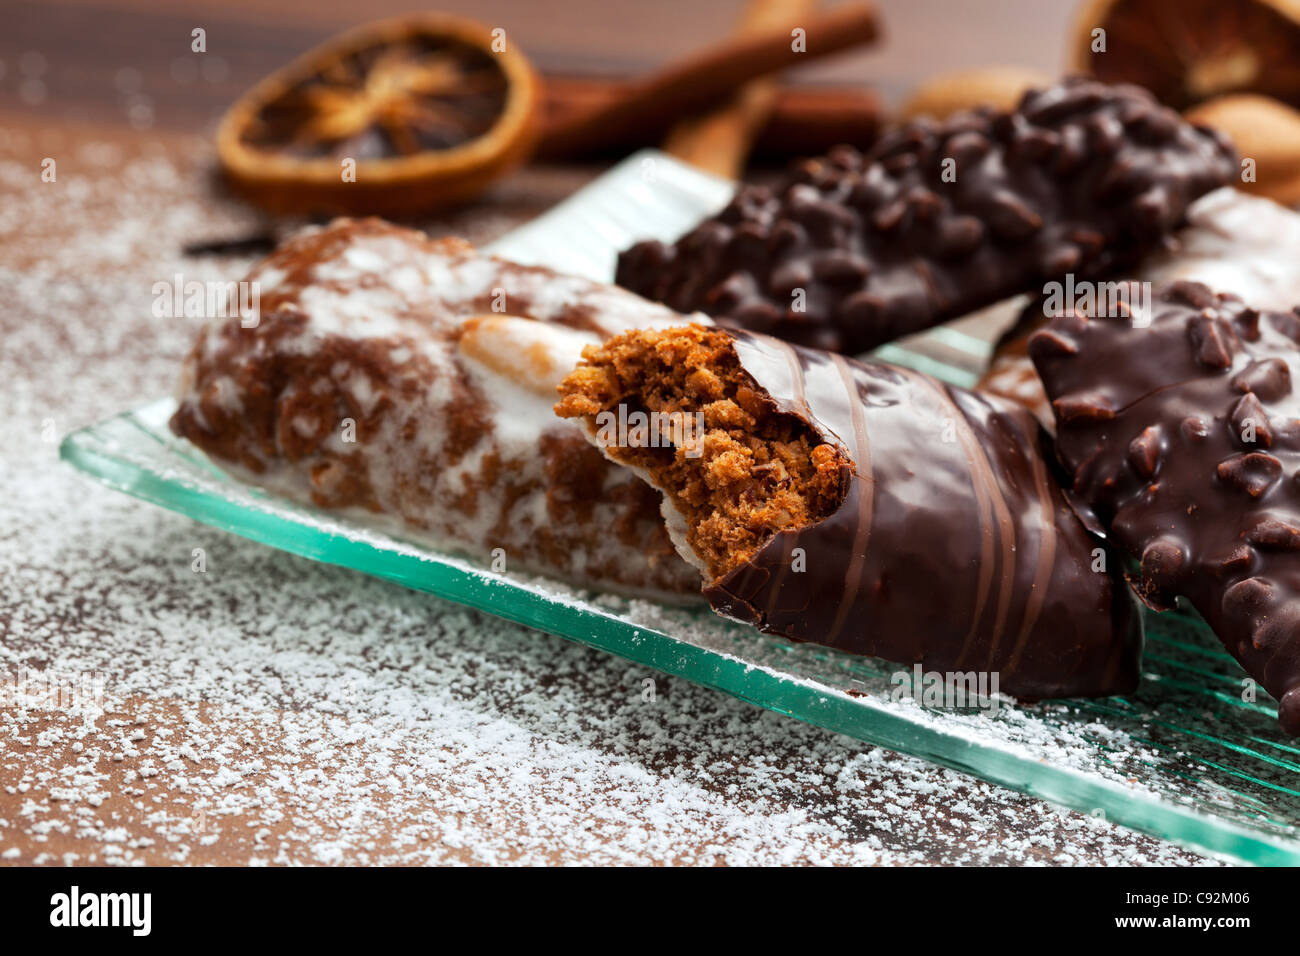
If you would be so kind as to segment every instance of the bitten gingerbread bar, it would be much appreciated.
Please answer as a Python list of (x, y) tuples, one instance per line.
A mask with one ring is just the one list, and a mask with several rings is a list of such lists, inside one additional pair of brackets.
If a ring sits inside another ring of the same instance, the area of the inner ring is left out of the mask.
[(362, 520), (390, 525), (402, 536), (589, 586), (662, 596), (697, 593), (700, 575), (677, 556), (662, 524), (657, 493), (601, 457), (576, 425), (553, 416), (555, 386), (579, 359), (582, 348), (626, 329), (680, 324), (682, 317), (620, 289), (494, 259), (457, 240), (438, 240), (375, 220), (341, 220), (293, 237), (254, 269), (247, 279), (260, 289), (260, 316), (252, 328), (235, 318), (213, 320), (203, 328), (186, 365), (172, 428), (237, 476), (317, 507), (354, 510)]
[(823, 158), (802, 162), (776, 187), (742, 186), (727, 207), (671, 245), (644, 241), (623, 252), (617, 267), (617, 283), (680, 311), (702, 311), (726, 325), (767, 333), (798, 344), (855, 354), (1069, 274), (1082, 278), (1101, 276), (1137, 261), (1182, 222), (1189, 202), (1230, 180), (1237, 170), (1232, 149), (1218, 133), (1190, 125), (1139, 88), (1073, 77), (1047, 89), (1028, 93), (1014, 112), (972, 111), (939, 123), (919, 119), (888, 134), (866, 155), (846, 146)]
[(1215, 294), (1202, 284), (1179, 280), (1156, 287), (1150, 327), (1136, 327), (1127, 320), (1071, 314), (1056, 318), (1029, 340), (1029, 350), (1056, 415), (1058, 453), (1073, 477), (1072, 492), (1081, 510), (1141, 564), (1131, 583), (1149, 606), (1165, 610), (1182, 596), (1202, 615), (1230, 653), (1280, 702), (1279, 719), (1287, 733), (1300, 733), (1300, 403), (1293, 386), (1300, 369), (1300, 318), (1293, 312), (1257, 312), (1232, 295)]
[[(695, 326), (628, 333), (584, 352), (584, 362), (562, 382), (559, 415), (583, 419), (605, 453), (664, 492), (664, 514), (678, 550), (705, 573), (706, 595), (716, 611), (778, 635), (947, 672), (996, 672), (1004, 692), (1031, 698), (1122, 693), (1136, 687), (1141, 637), (1135, 602), (1113, 570), (1115, 565), (1069, 507), (1041, 450), (1041, 429), (1024, 409), (941, 383), (911, 370), (799, 348), (769, 337)], [(667, 448), (601, 431), (600, 422), (620, 409), (669, 421), (682, 417), (699, 422), (692, 441)]]

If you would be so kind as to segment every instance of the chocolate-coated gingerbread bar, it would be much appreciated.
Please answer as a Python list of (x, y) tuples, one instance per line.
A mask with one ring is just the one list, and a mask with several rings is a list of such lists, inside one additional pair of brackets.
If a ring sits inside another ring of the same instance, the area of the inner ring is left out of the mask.
[[(1013, 404), (946, 385), (915, 371), (797, 347), (771, 337), (695, 326), (679, 329), (630, 332), (584, 352), (584, 362), (563, 381), (558, 414), (584, 419), (593, 438), (611, 459), (627, 466), (664, 492), (669, 531), (681, 554), (705, 573), (707, 598), (718, 612), (795, 641), (809, 641), (946, 673), (997, 672), (1001, 691), (1028, 698), (1123, 693), (1136, 687), (1141, 636), (1135, 602), (1118, 575), (1117, 561), (1085, 528), (1066, 501), (1043, 451), (1043, 433), (1030, 414)], [(697, 422), (692, 440), (664, 448), (601, 424), (640, 413)]]
[(1189, 203), (1235, 176), (1234, 151), (1217, 132), (1190, 125), (1139, 88), (1072, 77), (1044, 90), (1029, 92), (1011, 114), (978, 109), (943, 121), (917, 120), (889, 133), (866, 155), (846, 146), (797, 165), (777, 187), (743, 186), (725, 209), (672, 244), (640, 242), (619, 257), (617, 283), (680, 311), (700, 310), (726, 325), (758, 331), (809, 346), (854, 354), (1073, 273), (1079, 279), (1104, 275), (1137, 261), (1182, 222)]
[(1072, 495), (1087, 520), (1095, 520), (1113, 542), (1141, 562), (1132, 584), (1149, 606), (1164, 610), (1184, 596), (1205, 619), (1227, 649), (1280, 703), (1279, 718), (1286, 731), (1300, 733), (1300, 402), (1292, 383), (1300, 372), (1300, 320), (1294, 312), (1257, 312), (1232, 295), (1216, 294), (1200, 283), (1176, 281), (1156, 287), (1149, 327), (1121, 319), (1065, 314), (1031, 337), (1028, 348), (1056, 414), (1058, 453), (1072, 476)]

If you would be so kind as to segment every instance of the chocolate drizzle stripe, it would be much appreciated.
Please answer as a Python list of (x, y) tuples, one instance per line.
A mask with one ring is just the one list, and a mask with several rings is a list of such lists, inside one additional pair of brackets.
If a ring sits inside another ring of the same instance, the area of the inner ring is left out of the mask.
[(858, 513), (853, 542), (853, 549), (845, 576), (844, 596), (828, 634), (827, 643), (833, 646), (855, 602), (860, 588), (870, 540), (874, 497), (874, 484), (869, 439), (862, 401), (859, 397), (852, 371), (842, 356), (834, 354), (833, 361), (845, 387), (854, 433), (854, 455), (857, 475), (862, 481), (858, 497)]
[(1043, 460), (1035, 455), (1028, 455), (1041, 506), (1041, 530), (1038, 558), (1020, 629), (1007, 665), (1008, 671), (1015, 671), (1033, 626), (1037, 623), (1055, 562), (1057, 540), (1055, 517), (1047, 473)]
[(990, 663), (995, 660), (1012, 602), (1016, 573), (1016, 546), (1015, 525), (998, 481), (982, 448), (975, 443), (977, 470), (982, 480), (986, 482), (992, 496), (999, 527), (999, 538), (1002, 544), (1001, 579), (994, 633), (990, 647), (988, 659)]
[[(790, 371), (792, 388), (796, 400), (804, 414), (812, 418), (812, 412), (808, 403), (803, 368), (798, 355), (792, 347), (782, 341), (780, 350), (785, 358)], [(777, 603), (781, 593), (781, 585), (791, 566), (795, 545), (795, 536), (791, 535), (784, 541), (783, 559), (773, 578), (771, 597), (766, 608), (766, 613), (769, 617), (777, 613)]]
[[(989, 645), (988, 662), (995, 660), (1010, 604), (1014, 583), (1015, 555), (1014, 524), (1004, 496), (978, 438), (965, 415), (944, 386), (934, 380), (905, 368), (904, 373), (937, 393), (950, 408), (970, 471), (971, 481), (980, 507), (981, 543), (980, 589), (970, 630), (956, 663), (960, 667), (976, 636), (991, 587), (995, 561), (994, 550), (995, 535), (1002, 547), (1000, 567), (1002, 574), (998, 595), (993, 636)], [(996, 528), (990, 518), (990, 512), (996, 516)]]
[[(973, 458), (975, 452), (974, 435), (970, 434), (963, 415), (954, 405), (955, 418), (962, 422), (959, 431), (965, 457), (971, 468), (972, 488), (976, 498), (981, 541), (977, 596), (970, 626), (956, 659), (956, 666), (960, 666), (975, 641), (991, 587), (994, 561), (994, 531), (991, 519), (992, 504), (985, 485), (976, 479)], [(901, 366), (898, 372), (913, 379), (920, 385), (942, 393), (942, 387), (928, 378)], [(940, 394), (944, 401), (948, 401), (947, 394)]]

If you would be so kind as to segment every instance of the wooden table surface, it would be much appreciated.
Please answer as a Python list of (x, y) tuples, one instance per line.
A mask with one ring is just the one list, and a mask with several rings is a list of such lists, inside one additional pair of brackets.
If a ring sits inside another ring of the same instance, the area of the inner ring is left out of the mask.
[[(260, 215), (223, 196), (212, 174), (211, 123), (250, 82), (338, 28), (407, 7), (394, 1), (301, 0), (197, 2), (4, 0), (0, 16), (0, 354), (0, 724), (0, 861), (7, 864), (568, 862), (1197, 863), (1199, 855), (918, 761), (839, 737), (612, 657), (352, 573), (273, 551), (96, 486), (57, 461), (57, 436), (169, 392), (195, 326), (149, 315), (152, 284), (173, 277), (238, 278), (248, 257), (185, 257), (184, 244), (262, 229)], [(892, 99), (934, 70), (1001, 60), (1054, 70), (1069, 10), (1062, 3), (882, 1), (889, 41), (879, 49), (816, 66), (799, 80), (871, 83)], [(545, 69), (637, 72), (727, 32), (738, 3), (460, 0), (445, 5), (507, 28)], [(592, 167), (534, 167), (521, 172), (473, 207), (423, 225), (483, 242), (534, 216), (600, 172)], [(23, 675), (71, 675), (94, 689), (95, 713), (21, 696)], [(208, 53), (199, 61), (188, 52), (191, 28), (208, 30)], [(40, 181), (43, 159), (57, 159), (57, 181)], [(193, 549), (204, 549), (210, 569), (193, 574)]]

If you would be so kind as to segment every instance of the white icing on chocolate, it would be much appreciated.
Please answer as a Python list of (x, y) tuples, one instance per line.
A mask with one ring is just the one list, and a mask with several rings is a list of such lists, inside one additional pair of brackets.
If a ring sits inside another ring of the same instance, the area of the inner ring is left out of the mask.
[[(1266, 198), (1255, 197), (1231, 187), (1223, 187), (1200, 198), (1188, 210), (1188, 224), (1173, 236), (1167, 249), (1145, 260), (1131, 278), (1152, 283), (1177, 279), (1202, 282), (1218, 293), (1233, 293), (1254, 309), (1288, 311), (1300, 305), (1300, 213)], [(1049, 430), (1054, 428), (1052, 413), (1024, 345), (1028, 337), (1038, 326), (1037, 321), (1000, 345), (977, 389), (1008, 398), (1030, 408)], [(1018, 305), (1010, 311), (1019, 316), (1021, 310)]]
[(1219, 292), (1232, 292), (1255, 309), (1288, 310), (1300, 304), (1300, 214), (1269, 199), (1256, 197), (1226, 186), (1203, 197), (1189, 208), (1187, 227), (1175, 234), (1173, 248), (1145, 262), (1138, 271), (1138, 279), (1154, 282), (1170, 279), (1184, 279), (1202, 282)]

